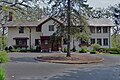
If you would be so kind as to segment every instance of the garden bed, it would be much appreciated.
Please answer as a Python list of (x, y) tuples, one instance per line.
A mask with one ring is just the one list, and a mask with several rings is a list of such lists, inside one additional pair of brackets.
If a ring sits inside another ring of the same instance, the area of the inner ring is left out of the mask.
[(69, 64), (83, 64), (94, 63), (98, 63), (103, 61), (105, 59), (98, 57), (97, 57), (90, 55), (85, 55), (75, 54), (71, 54), (71, 57), (66, 57), (66, 54), (61, 54), (57, 53), (59, 54), (55, 53), (57, 54), (52, 54), (48, 56), (41, 56), (36, 58), (36, 60), (44, 62), (58, 63)]

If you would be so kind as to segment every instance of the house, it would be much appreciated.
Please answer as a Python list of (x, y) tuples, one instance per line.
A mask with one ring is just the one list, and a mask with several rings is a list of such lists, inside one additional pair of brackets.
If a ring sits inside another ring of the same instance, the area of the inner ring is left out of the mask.
[[(56, 51), (60, 49), (58, 48), (62, 48), (62, 49), (66, 47), (66, 43), (62, 37), (60, 36), (54, 36), (56, 37), (56, 41), (51, 42), (50, 39), (52, 37), (50, 37), (57, 29), (57, 25), (55, 25), (55, 22), (59, 24), (60, 24), (61, 27), (64, 26), (64, 23), (58, 19), (57, 19), (53, 17), (47, 17), (38, 21), (28, 22), (20, 22), (10, 21), (3, 26), (8, 27), (8, 46), (16, 46), (22, 48), (36, 48), (38, 45), (41, 49), (42, 50), (49, 50)], [(102, 48), (110, 48), (112, 47), (111, 42), (111, 27), (115, 26), (114, 25), (109, 19), (105, 19), (101, 18), (102, 19), (89, 19), (88, 22), (91, 33), (89, 42), (87, 43), (92, 44), (96, 43), (99, 44), (100, 44)], [(73, 47), (73, 41), (76, 48), (78, 50), (80, 49), (80, 45), (85, 43), (82, 41), (78, 41), (71, 39), (71, 50)]]

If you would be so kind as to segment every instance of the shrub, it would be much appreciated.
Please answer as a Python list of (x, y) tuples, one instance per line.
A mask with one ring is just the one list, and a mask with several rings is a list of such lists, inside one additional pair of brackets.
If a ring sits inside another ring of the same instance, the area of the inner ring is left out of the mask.
[(100, 45), (98, 44), (92, 44), (93, 50), (97, 51), (100, 47)]
[(87, 48), (83, 48), (78, 52), (81, 53), (87, 53), (88, 52)]
[(27, 52), (27, 50), (26, 49), (22, 49), (18, 52)]
[(7, 80), (5, 79), (6, 77), (6, 73), (5, 68), (4, 70), (1, 66), (0, 69), (0, 80)]
[(67, 52), (67, 50), (68, 49), (64, 48), (64, 52)]
[(96, 54), (96, 51), (91, 51), (90, 54)]
[(8, 51), (8, 47), (5, 47), (5, 51)]
[(13, 46), (9, 46), (8, 50), (11, 52), (13, 48), (11, 47)]
[(37, 46), (36, 48), (36, 52), (41, 52), (41, 47)]
[(74, 52), (76, 52), (76, 48), (74, 46), (72, 50)]
[(0, 62), (3, 63), (8, 62), (10, 60), (8, 54), (5, 52), (0, 52)]

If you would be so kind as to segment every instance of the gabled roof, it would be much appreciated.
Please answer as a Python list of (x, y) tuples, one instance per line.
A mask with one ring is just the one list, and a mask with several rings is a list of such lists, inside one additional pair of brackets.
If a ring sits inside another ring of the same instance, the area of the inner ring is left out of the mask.
[(91, 26), (111, 26), (109, 27), (115, 26), (113, 22), (109, 19), (105, 18), (98, 18), (100, 19), (96, 18), (92, 18), (94, 19), (89, 19), (88, 21), (88, 25)]
[[(63, 22), (57, 18), (53, 17), (46, 17), (44, 18), (43, 18), (37, 21), (28, 22), (27, 20), (26, 22), (18, 21), (20, 22), (16, 21), (12, 21), (8, 22), (3, 26), (8, 27), (15, 27), (19, 26), (26, 27), (36, 27), (40, 25), (42, 25), (48, 21), (51, 20), (53, 20), (57, 22), (62, 25), (65, 25), (64, 22)], [(92, 19), (88, 19), (88, 25), (91, 26), (110, 26), (108, 27), (116, 26), (114, 24), (110, 19), (104, 18), (96, 19), (98, 18), (94, 18)]]
[(33, 22), (25, 21), (26, 22), (22, 21), (17, 22), (19, 21), (12, 21), (8, 22), (3, 26), (8, 27), (15, 27), (19, 26), (26, 27), (36, 27), (45, 23), (50, 20), (53, 20), (59, 23), (60, 24), (64, 25), (63, 22), (56, 18), (50, 17), (47, 17), (43, 18), (37, 21), (31, 21)]

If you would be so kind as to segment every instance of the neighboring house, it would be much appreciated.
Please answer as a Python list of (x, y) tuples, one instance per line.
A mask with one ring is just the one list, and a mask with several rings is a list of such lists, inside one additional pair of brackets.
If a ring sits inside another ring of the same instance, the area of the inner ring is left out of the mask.
[[(62, 48), (62, 49), (66, 47), (66, 41), (60, 36), (56, 36), (56, 41), (52, 42), (50, 40), (51, 37), (50, 37), (57, 29), (57, 25), (55, 25), (55, 21), (57, 23), (62, 27), (64, 26), (63, 22), (55, 18), (51, 17), (47, 17), (38, 21), (32, 22), (17, 22), (11, 21), (5, 24), (5, 27), (8, 27), (8, 46), (16, 46), (22, 48), (36, 48), (38, 46), (43, 50), (47, 50), (52, 49), (50, 50), (56, 51), (60, 49), (58, 48)], [(110, 20), (106, 19), (89, 19), (88, 22), (91, 33), (90, 37), (89, 44), (92, 44), (97, 43), (101, 45), (101, 47), (106, 48), (110, 48), (111, 46), (111, 27), (115, 26), (114, 25)], [(84, 44), (84, 41), (76, 41), (72, 39), (71, 42), (71, 50), (73, 47), (73, 40), (75, 45), (75, 46), (78, 51), (80, 49), (80, 44)]]

